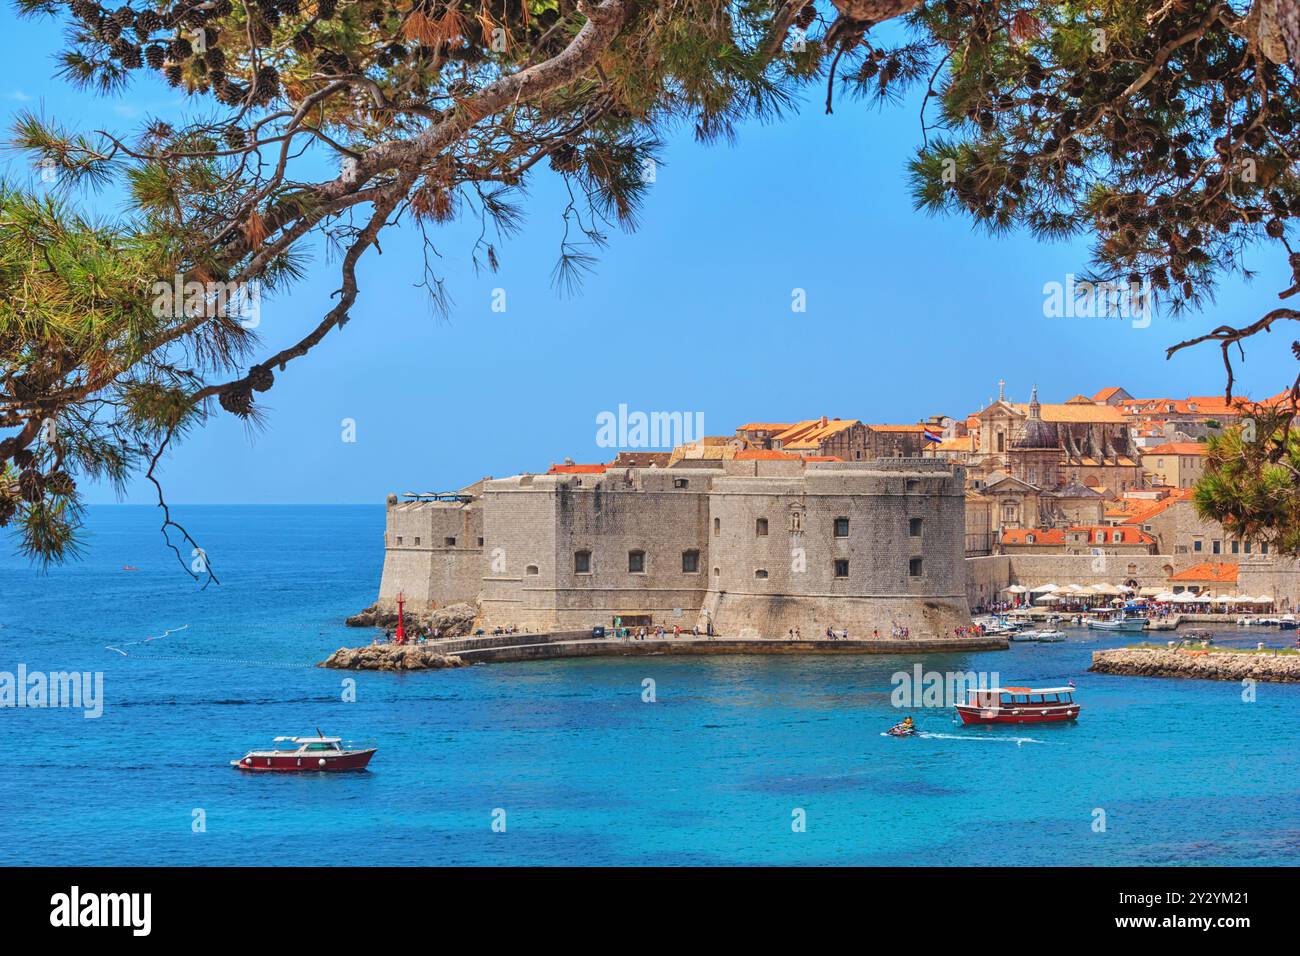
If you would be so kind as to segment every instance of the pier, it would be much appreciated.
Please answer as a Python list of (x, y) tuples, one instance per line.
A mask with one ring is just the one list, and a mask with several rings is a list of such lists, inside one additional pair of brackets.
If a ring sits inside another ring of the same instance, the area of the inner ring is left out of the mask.
[(779, 638), (683, 635), (639, 638), (594, 638), (589, 630), (457, 638), (402, 645), (386, 644), (340, 649), (318, 666), (345, 669), (410, 670), (456, 667), (470, 664), (589, 657), (735, 655), (756, 654), (901, 655), (1006, 650), (1009, 642), (1003, 637), (877, 639)]

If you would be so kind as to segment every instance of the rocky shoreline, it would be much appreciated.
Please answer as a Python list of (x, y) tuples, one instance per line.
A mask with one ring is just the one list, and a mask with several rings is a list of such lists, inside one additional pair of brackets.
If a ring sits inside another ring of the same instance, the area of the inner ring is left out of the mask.
[[(407, 604), (404, 615), (406, 627), (415, 629), (432, 631), (436, 629), (440, 638), (454, 638), (470, 634), (478, 612), (474, 606), (467, 604), (455, 604), (439, 608), (422, 610), (412, 604)], [(377, 603), (345, 619), (345, 624), (350, 627), (396, 628), (398, 620), (396, 605)]]
[(418, 645), (370, 645), (357, 648), (339, 648), (326, 661), (319, 663), (318, 667), (336, 669), (394, 671), (432, 670), (470, 666), (468, 662), (453, 654), (446, 654)]
[(1235, 681), (1246, 679), (1267, 682), (1300, 682), (1300, 655), (1262, 652), (1152, 648), (1121, 648), (1093, 652), (1090, 672), (1125, 676), (1166, 677)]

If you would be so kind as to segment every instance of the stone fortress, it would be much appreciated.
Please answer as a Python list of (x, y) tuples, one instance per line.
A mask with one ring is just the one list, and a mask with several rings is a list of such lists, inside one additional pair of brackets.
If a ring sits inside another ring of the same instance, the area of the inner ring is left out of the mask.
[(388, 498), (385, 560), (378, 605), (392, 608), (400, 591), (414, 613), (465, 602), (478, 607), (480, 628), (511, 627), (532, 631), (569, 630), (621, 623), (747, 638), (785, 638), (793, 628), (805, 639), (823, 636), (828, 627), (853, 639), (888, 638), (900, 627), (916, 638), (946, 638), (969, 623), (964, 550), (965, 469), (945, 460), (894, 457), (862, 462), (755, 456), (643, 465), (577, 466), (570, 472), (483, 480), (455, 494)]

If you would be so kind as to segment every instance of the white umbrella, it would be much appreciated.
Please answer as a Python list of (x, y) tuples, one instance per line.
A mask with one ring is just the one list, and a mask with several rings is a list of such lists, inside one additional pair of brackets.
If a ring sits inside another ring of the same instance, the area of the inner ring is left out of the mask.
[(1060, 590), (1058, 586), (1054, 584), (1046, 584), (1035, 588), (1030, 593), (1036, 594), (1052, 592)]
[(1036, 599), (1038, 603), (1058, 603), (1063, 599), (1055, 594), (1045, 594)]
[(1164, 593), (1161, 588), (1155, 587), (1144, 587), (1139, 590), (1139, 594), (1143, 596), (1157, 596)]
[(1173, 592), (1167, 591), (1157, 592), (1154, 599), (1159, 602), (1172, 602), (1178, 597)]
[(1026, 587), (1017, 584), (1006, 587), (1002, 590), (1006, 593), (1019, 594), (1029, 593)]

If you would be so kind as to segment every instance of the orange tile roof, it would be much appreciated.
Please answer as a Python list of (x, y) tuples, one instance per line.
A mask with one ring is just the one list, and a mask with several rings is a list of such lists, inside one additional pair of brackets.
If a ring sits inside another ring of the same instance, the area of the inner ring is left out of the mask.
[(844, 460), (837, 456), (807, 456), (802, 459), (806, 462), (839, 462)]
[(604, 473), (609, 466), (605, 464), (552, 464), (547, 474), (597, 474)]
[(901, 433), (910, 432), (918, 433), (927, 430), (927, 426), (922, 424), (908, 425), (874, 424), (865, 426), (870, 430), (881, 432), (897, 432)]
[[(1040, 404), (1040, 417), (1047, 422), (1072, 423), (1125, 423), (1126, 419), (1119, 407), (1095, 404), (1086, 398), (1083, 403), (1049, 404)], [(1007, 403), (1021, 414), (1028, 415), (1029, 404)]]
[(1093, 402), (1105, 402), (1115, 395), (1124, 390), (1120, 387), (1108, 387), (1102, 389), (1093, 396)]
[(762, 460), (801, 460), (799, 455), (776, 450), (758, 449), (744, 449), (736, 451), (735, 460), (747, 460), (751, 461)]
[(750, 431), (761, 430), (778, 432), (787, 430), (793, 427), (793, 423), (770, 423), (754, 422), (740, 426), (736, 431)]
[(1170, 575), (1168, 579), (1171, 582), (1218, 583), (1222, 584), (1235, 583), (1238, 579), (1238, 566), (1230, 563), (1219, 563), (1211, 562), (1195, 565)]
[(1206, 444), (1198, 442), (1171, 442), (1144, 450), (1142, 455), (1197, 455), (1204, 456), (1208, 454)]
[(859, 420), (829, 419), (817, 419), (799, 423), (773, 437), (782, 443), (783, 447), (815, 448), (823, 441), (838, 432), (859, 424)]
[(1193, 493), (1193, 489), (1178, 489), (1159, 501), (1150, 503), (1146, 508), (1135, 511), (1132, 516), (1126, 520), (1124, 524), (1140, 524), (1162, 513), (1172, 506), (1181, 501), (1189, 499)]

